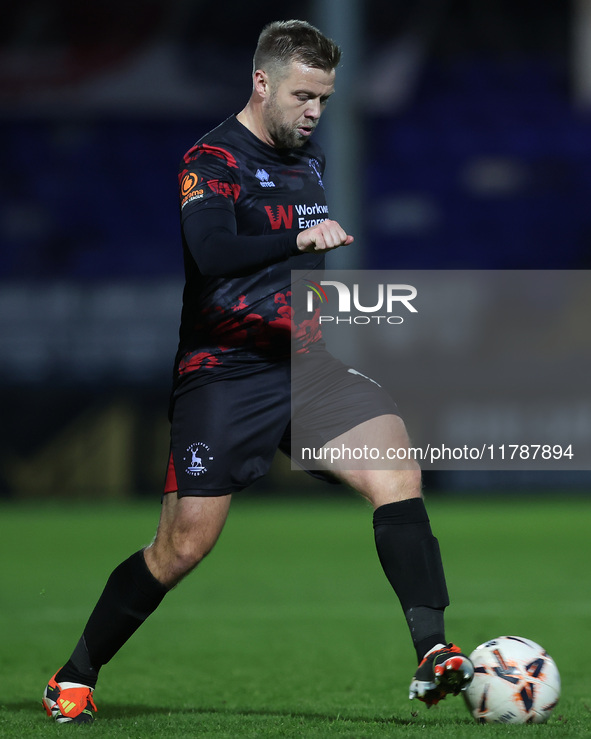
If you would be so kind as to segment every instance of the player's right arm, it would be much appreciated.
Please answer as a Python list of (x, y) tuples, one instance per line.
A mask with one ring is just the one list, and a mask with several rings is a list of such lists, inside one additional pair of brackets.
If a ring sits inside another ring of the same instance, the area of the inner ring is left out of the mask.
[(278, 234), (255, 236), (237, 234), (235, 218), (226, 209), (210, 207), (192, 214), (182, 223), (187, 245), (201, 273), (210, 276), (228, 276), (250, 270), (254, 270), (283, 261), (292, 256), (303, 253), (315, 253), (331, 250), (353, 242), (353, 237), (346, 234), (336, 221), (327, 221), (297, 233), (286, 232)]
[(239, 165), (230, 152), (218, 147), (196, 145), (185, 157), (184, 163), (189, 167), (183, 168), (179, 176), (182, 226), (185, 242), (201, 274), (208, 276), (223, 277), (260, 269), (303, 253), (319, 252), (336, 248), (353, 240), (335, 221), (326, 220), (300, 232), (288, 230), (273, 234), (247, 235), (238, 233), (234, 206), (240, 194)]
[(211, 207), (191, 214), (183, 223), (183, 230), (187, 246), (201, 273), (207, 276), (225, 277), (262, 268), (283, 261), (300, 252), (296, 243), (296, 235), (288, 232), (278, 234), (257, 236), (237, 234), (235, 218), (226, 209)]
[(224, 277), (257, 270), (301, 253), (296, 242), (297, 233), (288, 231), (267, 235), (246, 235), (238, 233), (235, 206), (241, 191), (238, 162), (230, 151), (220, 147), (198, 144), (185, 155), (179, 178), (182, 231), (187, 248), (202, 275), (217, 277)]

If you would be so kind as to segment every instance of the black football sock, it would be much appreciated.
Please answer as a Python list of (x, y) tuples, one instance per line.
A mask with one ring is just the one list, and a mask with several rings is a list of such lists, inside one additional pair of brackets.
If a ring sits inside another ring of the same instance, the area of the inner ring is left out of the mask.
[(108, 662), (146, 619), (158, 606), (168, 589), (155, 578), (147, 567), (142, 549), (122, 563), (113, 571), (87, 623), (82, 636), (67, 663), (56, 675), (56, 681), (78, 682), (95, 688), (100, 668)]
[(388, 579), (399, 599), (410, 629), (412, 639), (419, 662), (427, 651), (439, 643), (446, 643), (444, 625), (444, 609), (449, 603), (443, 567), (437, 539), (432, 535), (429, 519), (422, 498), (413, 498), (378, 507), (374, 512), (373, 521), (376, 546), (381, 564)]

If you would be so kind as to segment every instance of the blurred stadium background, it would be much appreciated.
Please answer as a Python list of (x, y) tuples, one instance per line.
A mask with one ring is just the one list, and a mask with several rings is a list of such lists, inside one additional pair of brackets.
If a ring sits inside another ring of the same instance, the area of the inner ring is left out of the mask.
[[(0, 8), (0, 405), (0, 497), (124, 497), (160, 493), (168, 447), (167, 399), (178, 326), (182, 273), (175, 176), (180, 157), (198, 137), (244, 104), (250, 92), (251, 57), (260, 27), (271, 19), (297, 17), (316, 23), (344, 47), (344, 56), (334, 100), (319, 132), (328, 152), (331, 209), (358, 237), (359, 248), (331, 266), (377, 269), (587, 269), (591, 267), (591, 8), (590, 0), (416, 0), (316, 0), (207, 3), (196, 0), (109, 0), (89, 5), (69, 0), (22, 0)], [(433, 487), (549, 484), (589, 490), (589, 474), (556, 476), (436, 476)], [(261, 487), (314, 485), (279, 465)]]

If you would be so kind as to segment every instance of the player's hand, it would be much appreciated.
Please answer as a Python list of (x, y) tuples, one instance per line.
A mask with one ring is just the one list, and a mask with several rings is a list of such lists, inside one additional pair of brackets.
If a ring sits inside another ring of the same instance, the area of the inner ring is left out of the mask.
[(301, 252), (315, 252), (332, 250), (344, 245), (350, 245), (354, 240), (353, 236), (347, 234), (337, 221), (329, 220), (325, 220), (315, 225), (302, 231), (297, 235), (297, 245)]

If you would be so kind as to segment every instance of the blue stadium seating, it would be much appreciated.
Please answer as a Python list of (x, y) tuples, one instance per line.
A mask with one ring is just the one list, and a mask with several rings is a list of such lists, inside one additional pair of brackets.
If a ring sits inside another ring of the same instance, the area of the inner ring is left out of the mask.
[[(483, 57), (432, 63), (424, 73), (411, 105), (396, 115), (371, 115), (366, 119), (367, 166), (363, 176), (369, 268), (572, 268), (589, 266), (591, 232), (591, 118), (571, 106), (566, 71), (552, 60), (525, 58), (501, 62)], [(108, 279), (113, 278), (176, 276), (182, 274), (176, 193), (176, 170), (182, 153), (216, 121), (171, 120), (165, 118), (149, 121), (137, 119), (85, 120), (0, 120), (5, 155), (0, 177), (0, 278)]]

